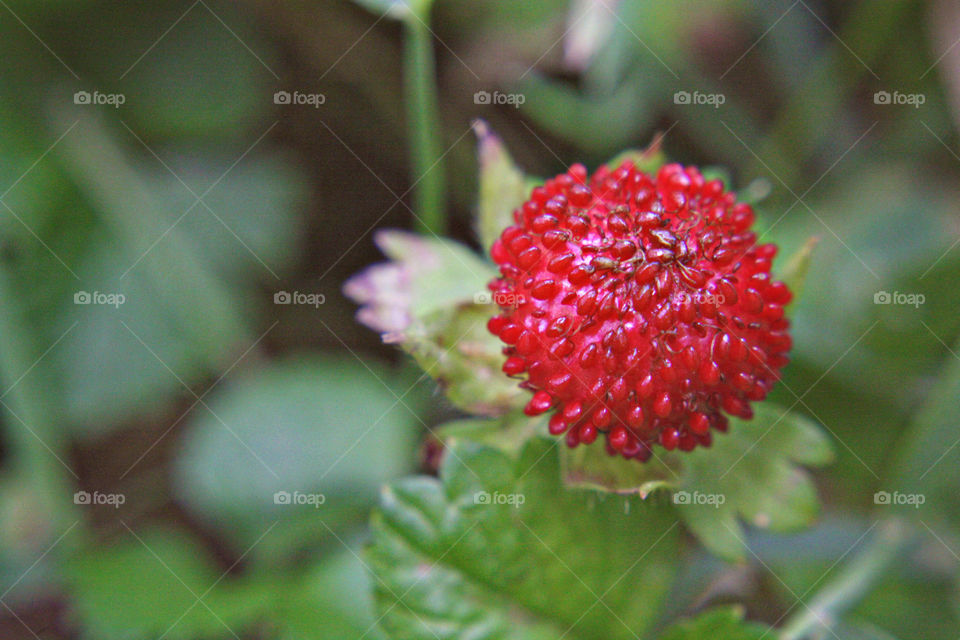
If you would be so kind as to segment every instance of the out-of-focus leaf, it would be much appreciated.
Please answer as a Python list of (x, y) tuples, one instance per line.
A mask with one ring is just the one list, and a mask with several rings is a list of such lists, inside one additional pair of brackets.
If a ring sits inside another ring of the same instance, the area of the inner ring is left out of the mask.
[(92, 640), (128, 640), (132, 638), (155, 637), (189, 640), (196, 638), (231, 638), (272, 609), (269, 591), (245, 588), (228, 579), (217, 584), (220, 574), (193, 540), (184, 535), (168, 531), (149, 531), (136, 533), (125, 532), (125, 537), (110, 546), (91, 548), (69, 561), (66, 568), (68, 585), (73, 597), (72, 613), (81, 625), (83, 637)]
[(667, 509), (635, 498), (604, 498), (590, 491), (564, 491), (560, 483), (556, 442), (540, 438), (530, 441), (518, 461), (493, 448), (466, 442), (454, 443), (444, 459), (440, 480), (416, 477), (394, 483), (386, 488), (373, 518), (373, 544), (368, 554), (379, 581), (374, 586), (383, 627), (391, 638), (415, 640), (441, 634), (448, 637), (550, 639), (563, 635), (569, 638), (636, 638), (655, 620), (673, 577), (678, 531)]
[[(188, 432), (175, 465), (175, 489), (196, 515), (230, 536), (245, 541), (259, 537), (273, 521), (282, 520), (285, 526), (260, 545), (268, 551), (271, 544), (282, 548), (277, 536), (326, 535), (327, 529), (317, 524), (320, 520), (332, 527), (355, 520), (373, 502), (378, 485), (411, 469), (419, 423), (414, 414), (421, 406), (387, 370), (340, 358), (284, 361), (225, 381), (191, 415)], [(321, 505), (309, 502), (314, 495), (323, 495)], [(288, 551), (299, 543), (290, 539)]]
[(952, 530), (960, 520), (960, 506), (956, 498), (960, 484), (956, 471), (960, 456), (960, 435), (957, 430), (960, 419), (960, 359), (957, 346), (948, 350), (940, 375), (902, 436), (902, 444), (897, 449), (889, 474), (880, 486), (890, 497), (896, 494), (922, 496), (923, 501), (915, 506), (905, 503), (899, 509), (894, 499), (878, 508), (896, 509), (905, 517), (913, 516), (925, 521), (948, 521), (953, 523)]
[(631, 149), (621, 152), (605, 164), (612, 169), (617, 167), (625, 161), (630, 161), (640, 170), (650, 174), (655, 174), (667, 161), (666, 156), (662, 149), (663, 135), (658, 134), (646, 149)]
[(515, 164), (500, 138), (492, 132), (484, 121), (476, 120), (473, 126), (478, 139), (479, 195), (478, 212), (476, 225), (481, 244), (485, 250), (489, 249), (504, 229), (514, 223), (512, 212), (521, 206), (528, 197), (532, 188), (539, 180), (530, 178)]
[(729, 434), (717, 434), (711, 447), (680, 453), (655, 449), (655, 457), (643, 464), (610, 456), (600, 447), (562, 448), (565, 478), (571, 486), (589, 487), (619, 493), (636, 493), (645, 496), (658, 489), (670, 491), (678, 514), (709, 550), (725, 559), (736, 560), (745, 557), (744, 532), (739, 522), (741, 517), (755, 526), (780, 532), (796, 530), (812, 523), (820, 508), (815, 488), (808, 476), (798, 465), (820, 466), (832, 461), (832, 449), (820, 428), (799, 414), (785, 411), (767, 402), (756, 405), (756, 416), (750, 422), (731, 418)]
[(679, 622), (668, 628), (664, 634), (660, 636), (660, 640), (700, 640), (706, 638), (713, 640), (759, 640), (770, 635), (770, 629), (764, 625), (743, 621), (744, 613), (742, 609), (737, 607), (726, 607), (713, 609), (699, 614), (694, 618)]
[(576, 92), (573, 88), (531, 73), (518, 83), (516, 90), (526, 98), (520, 109), (541, 128), (591, 154), (608, 154), (624, 146), (626, 141), (631, 140), (648, 132), (652, 122), (652, 106), (649, 96), (652, 87), (637, 83), (625, 83), (610, 95), (599, 99), (585, 97)]
[[(168, 400), (170, 394), (195, 381), (203, 373), (230, 365), (239, 345), (246, 348), (254, 339), (245, 324), (253, 297), (240, 295), (256, 281), (271, 281), (292, 253), (297, 223), (294, 213), (302, 187), (295, 173), (282, 161), (254, 155), (239, 166), (209, 161), (156, 160), (148, 151), (143, 168), (127, 156), (126, 149), (143, 150), (132, 134), (124, 147), (116, 138), (127, 134), (109, 131), (102, 120), (85, 114), (57, 148), (82, 193), (107, 223), (91, 225), (81, 243), (75, 237), (71, 245), (85, 250), (70, 260), (78, 281), (63, 267), (60, 288), (43, 287), (44, 294), (57, 296), (37, 303), (40, 326), (52, 343), (77, 321), (76, 330), (49, 356), (59, 367), (69, 424), (94, 432), (111, 427), (137, 411), (151, 411)], [(117, 308), (74, 304), (74, 293), (122, 294), (125, 302)], [(58, 121), (77, 116), (58, 112)], [(172, 166), (176, 178), (161, 163)], [(203, 195), (206, 206), (192, 194)], [(51, 302), (58, 313), (50, 314)]]
[(383, 636), (375, 626), (374, 603), (370, 590), (371, 576), (364, 563), (349, 549), (342, 548), (338, 552), (326, 554), (321, 562), (311, 567), (301, 576), (285, 579), (282, 587), (285, 595), (277, 604), (275, 623), (278, 627), (278, 640), (297, 640), (317, 638), (363, 638), (371, 640), (383, 640)]
[(793, 299), (787, 307), (788, 311), (801, 295), (806, 279), (814, 249), (819, 241), (819, 237), (810, 237), (805, 244), (791, 256), (779, 275), (780, 279), (787, 284), (793, 295)]
[[(251, 132), (254, 138), (231, 152), (237, 157), (270, 125), (263, 120), (278, 106), (273, 103), (276, 58), (255, 31), (224, 13), (229, 28), (199, 4), (183, 16), (183, 10), (163, 18), (163, 9), (138, 15), (95, 16), (90, 39), (100, 35), (105, 43), (117, 43), (99, 53), (119, 65), (109, 80), (123, 76), (115, 87), (126, 97), (119, 116), (145, 139), (219, 139), (235, 141), (240, 131)], [(177, 19), (176, 26), (157, 41), (156, 24), (160, 20), (170, 23)], [(127, 38), (114, 38), (119, 20)]]
[(898, 640), (891, 634), (867, 622), (861, 621), (847, 621), (837, 625), (834, 629), (834, 633), (839, 637), (845, 640)]

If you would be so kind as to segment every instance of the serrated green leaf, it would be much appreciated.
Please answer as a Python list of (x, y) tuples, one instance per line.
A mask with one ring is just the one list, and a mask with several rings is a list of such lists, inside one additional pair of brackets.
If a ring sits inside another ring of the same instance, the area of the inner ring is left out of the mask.
[(820, 509), (815, 489), (808, 475), (797, 465), (820, 466), (832, 461), (832, 451), (827, 439), (817, 426), (798, 413), (787, 412), (767, 402), (757, 405), (755, 417), (749, 421), (731, 419), (729, 433), (716, 435), (712, 447), (684, 453), (655, 450), (656, 456), (644, 464), (609, 456), (597, 447), (581, 447), (563, 452), (566, 482), (574, 486), (586, 486), (619, 493), (638, 493), (644, 496), (655, 490), (670, 490), (679, 515), (707, 548), (724, 559), (737, 560), (744, 558), (744, 534), (738, 518), (743, 518), (755, 526), (781, 532), (797, 530), (812, 523)]
[(512, 215), (513, 211), (524, 203), (534, 186), (543, 181), (528, 176), (515, 164), (500, 138), (492, 132), (484, 121), (476, 120), (473, 125), (478, 141), (479, 191), (478, 214), (476, 223), (478, 236), (484, 249), (488, 250), (506, 227), (514, 223)]
[(440, 480), (417, 477), (397, 482), (386, 488), (372, 522), (373, 542), (368, 555), (378, 580), (374, 586), (383, 626), (390, 637), (406, 640), (438, 638), (521, 639), (637, 638), (654, 621), (674, 575), (677, 529), (668, 509), (636, 498), (599, 497), (594, 491), (562, 491), (556, 441), (538, 437), (530, 441), (517, 461), (493, 448), (469, 442), (454, 442), (446, 454)]
[(660, 640), (701, 640), (705, 638), (712, 640), (758, 640), (769, 635), (771, 629), (761, 624), (743, 621), (744, 613), (741, 607), (725, 607), (708, 610), (691, 619), (679, 622), (670, 627), (660, 638)]

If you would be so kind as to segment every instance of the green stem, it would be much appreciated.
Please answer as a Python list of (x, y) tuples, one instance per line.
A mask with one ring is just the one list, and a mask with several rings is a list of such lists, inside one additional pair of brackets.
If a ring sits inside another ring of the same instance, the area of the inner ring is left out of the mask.
[(845, 612), (854, 607), (899, 555), (911, 539), (910, 529), (900, 520), (889, 519), (881, 522), (876, 533), (869, 541), (838, 573), (834, 578), (823, 587), (807, 605), (787, 621), (781, 630), (780, 640), (798, 640), (814, 637), (817, 632), (823, 633), (833, 626)]
[[(11, 274), (6, 265), (0, 265), (0, 384), (4, 390), (0, 410), (5, 416), (10, 438), (11, 462), (4, 476), (6, 490), (22, 482), (29, 485), (32, 518), (45, 525), (44, 535), (52, 539), (62, 534), (69, 524), (77, 519), (71, 501), (71, 481), (66, 476), (67, 441), (54, 418), (57, 400), (45, 386), (41, 372), (34, 370), (39, 362), (22, 295), (15, 288)], [(69, 540), (65, 540), (61, 548), (69, 548), (77, 542), (76, 532)], [(45, 546), (46, 540), (37, 546)]]
[(417, 227), (420, 231), (443, 235), (446, 230), (445, 173), (442, 161), (442, 148), (432, 35), (428, 25), (430, 18), (429, 2), (412, 3), (409, 13), (404, 20), (404, 51), (403, 62), (405, 78), (404, 85), (414, 189), (413, 198)]

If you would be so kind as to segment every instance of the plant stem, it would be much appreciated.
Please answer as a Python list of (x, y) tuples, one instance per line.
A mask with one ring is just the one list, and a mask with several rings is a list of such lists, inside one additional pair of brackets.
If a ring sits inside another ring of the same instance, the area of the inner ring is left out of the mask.
[(815, 637), (816, 632), (825, 632), (837, 622), (842, 614), (854, 607), (898, 556), (911, 539), (910, 530), (903, 522), (893, 519), (882, 520), (876, 533), (862, 549), (847, 563), (832, 580), (825, 585), (805, 607), (787, 621), (780, 631), (780, 640), (799, 640)]
[(442, 236), (446, 230), (445, 175), (442, 156), (439, 113), (432, 34), (428, 26), (431, 2), (413, 2), (404, 21), (404, 54), (403, 58), (405, 99), (414, 185), (414, 209), (417, 229)]

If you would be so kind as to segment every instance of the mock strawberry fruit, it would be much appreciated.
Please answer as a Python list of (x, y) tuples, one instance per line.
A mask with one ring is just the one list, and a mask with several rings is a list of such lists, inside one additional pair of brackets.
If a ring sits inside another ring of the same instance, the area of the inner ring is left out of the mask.
[(736, 201), (719, 180), (705, 180), (697, 169), (669, 163), (651, 177), (628, 161), (613, 170), (603, 166), (590, 178), (581, 164), (535, 188), (526, 204), (514, 212), (515, 225), (505, 229), (490, 251), (503, 276), (489, 284), (501, 312), (490, 320), (488, 328), (506, 344), (504, 371), (534, 393), (525, 410), (531, 416), (554, 410), (549, 422), (550, 433), (565, 435), (568, 446), (592, 443), (602, 435), (610, 454), (645, 461), (656, 443), (669, 450), (710, 446), (712, 430), (727, 430), (727, 414), (747, 419), (753, 416), (750, 402), (764, 399), (778, 378), (792, 344), (783, 308), (792, 298), (786, 284), (770, 279), (771, 262), (777, 251), (775, 244), (756, 245), (751, 206)]

